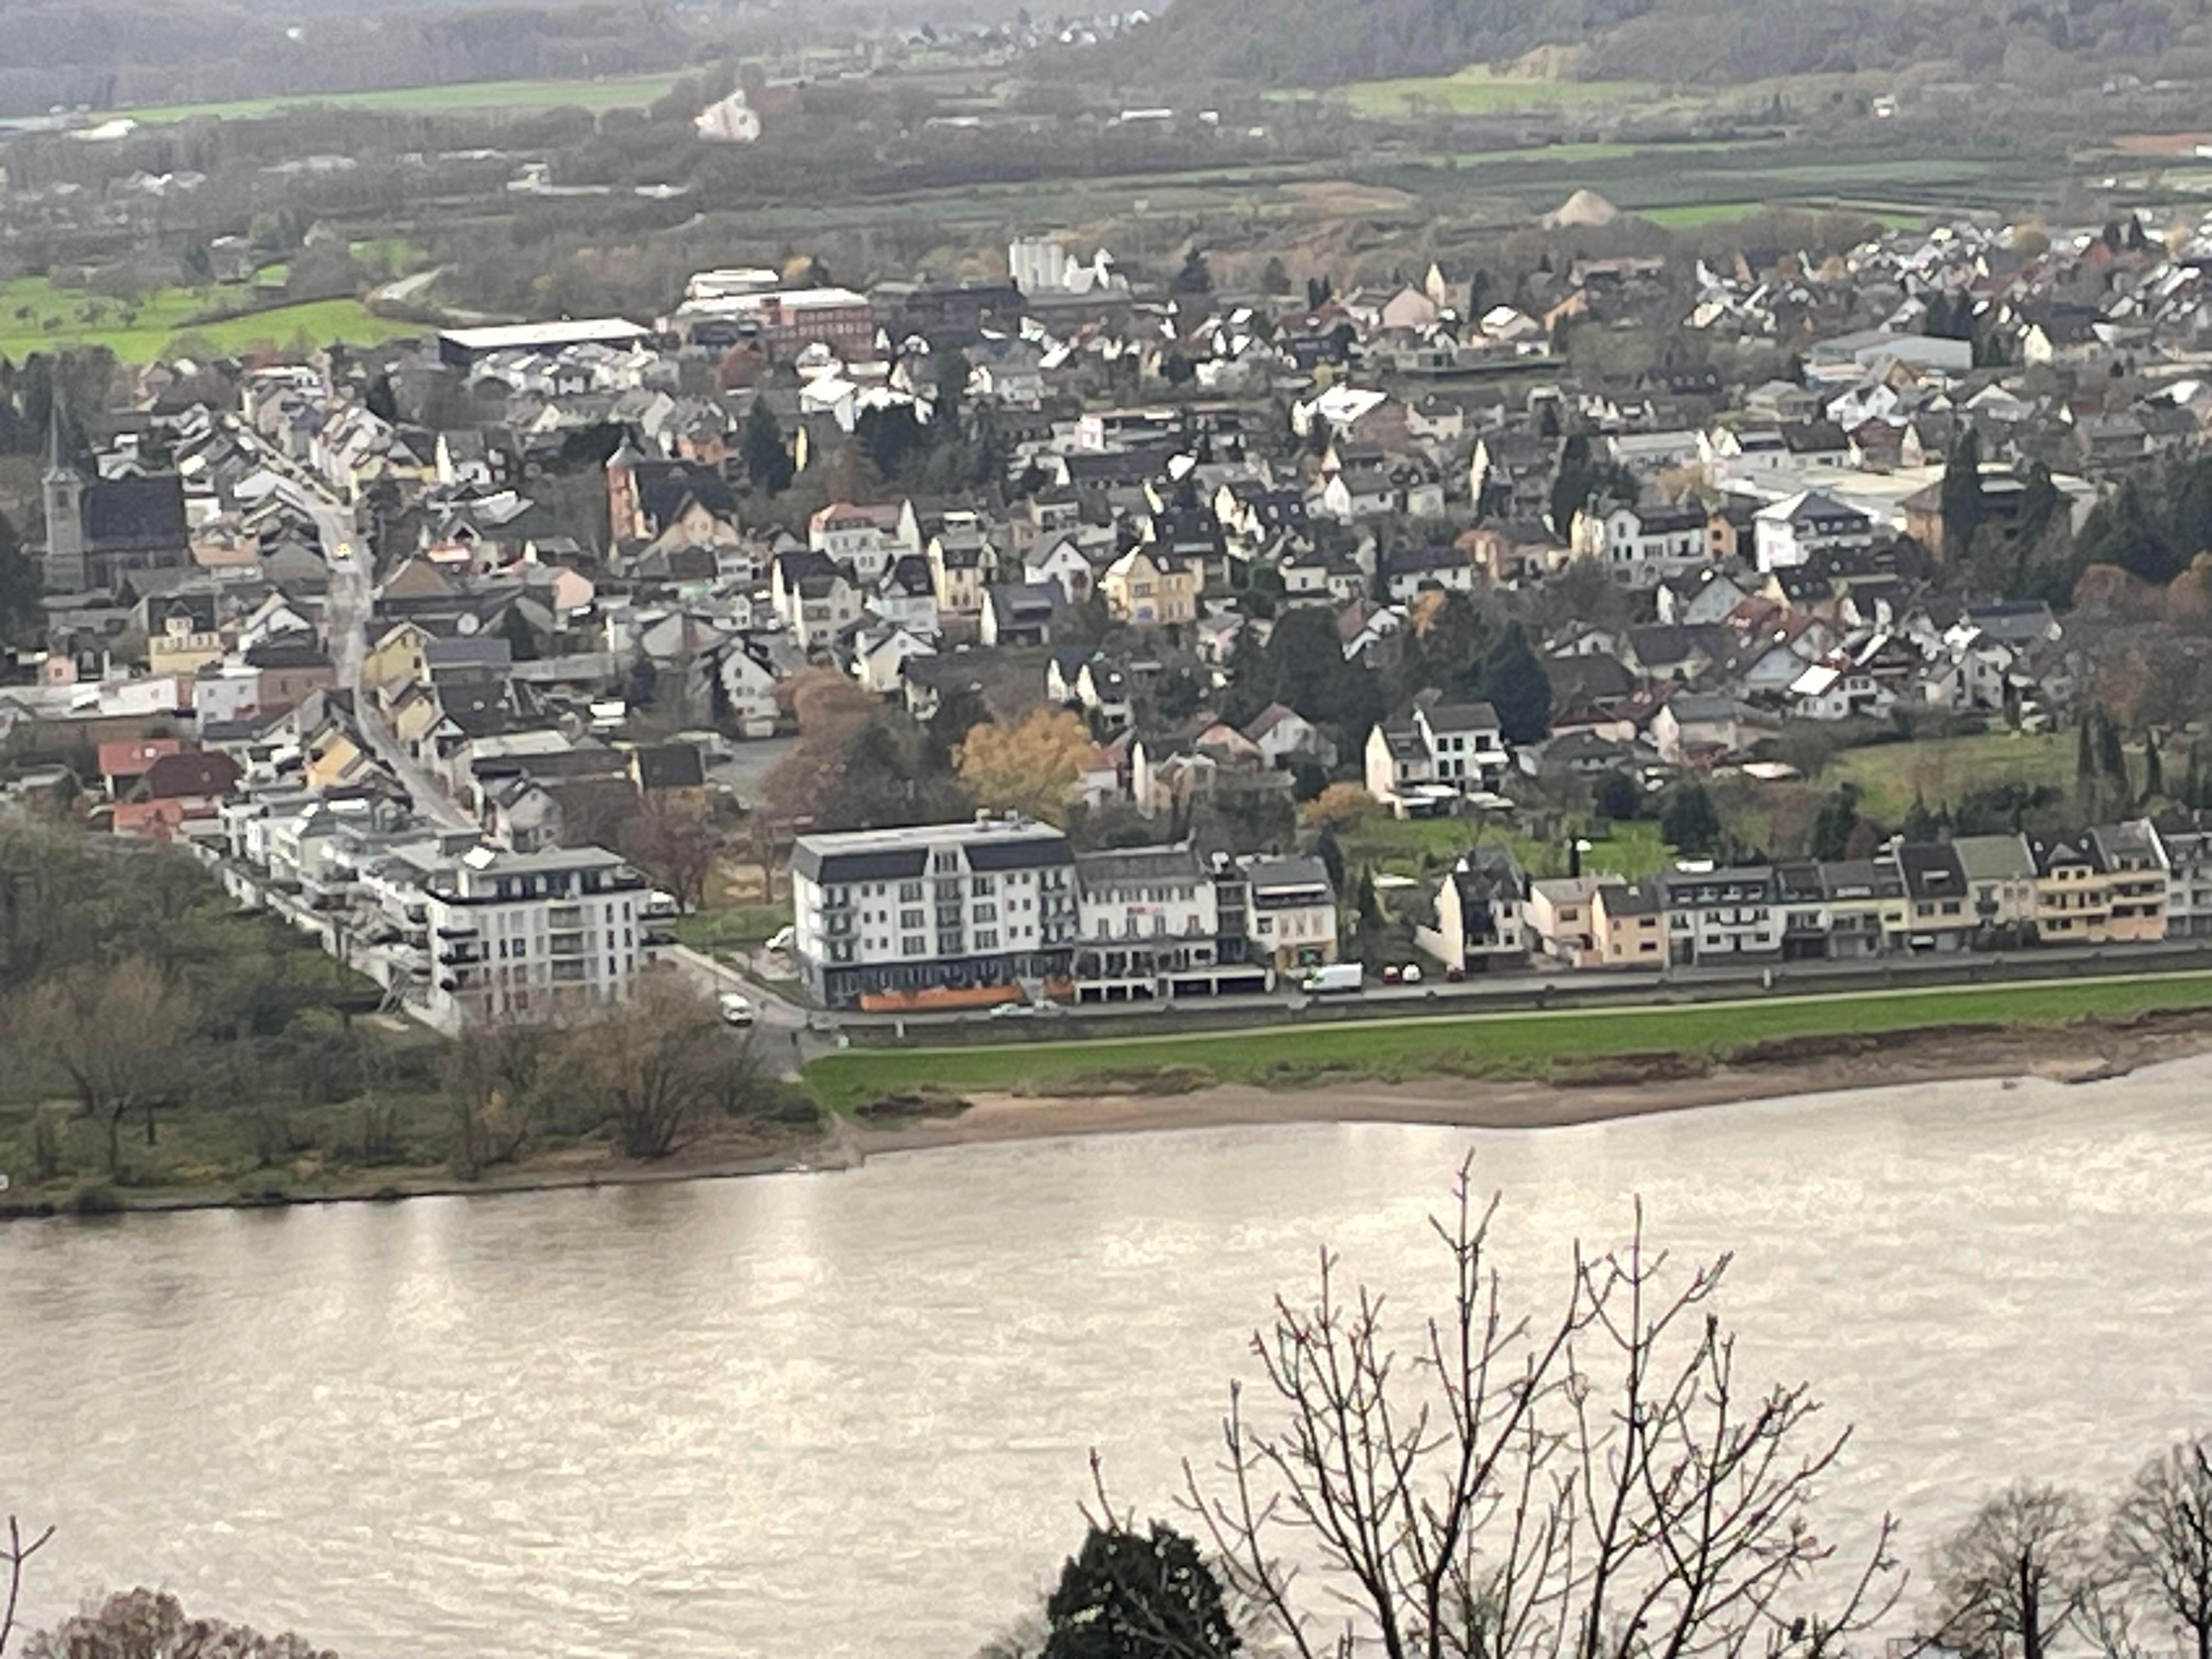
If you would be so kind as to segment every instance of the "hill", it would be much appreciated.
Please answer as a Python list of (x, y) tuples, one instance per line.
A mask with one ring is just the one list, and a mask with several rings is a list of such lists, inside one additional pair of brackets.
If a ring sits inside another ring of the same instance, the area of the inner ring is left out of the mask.
[(1997, 78), (2047, 89), (2092, 82), (2123, 69), (2168, 79), (2212, 80), (2212, 21), (2189, 0), (1778, 0), (1750, 9), (1715, 0), (1176, 0), (1163, 15), (1098, 49), (1106, 74), (1120, 86), (1210, 80), (1311, 87), (1444, 72), (1473, 63), (1504, 66), (1540, 48), (1571, 46), (1580, 76), (1718, 85), (1773, 76), (1942, 64), (1964, 77)]

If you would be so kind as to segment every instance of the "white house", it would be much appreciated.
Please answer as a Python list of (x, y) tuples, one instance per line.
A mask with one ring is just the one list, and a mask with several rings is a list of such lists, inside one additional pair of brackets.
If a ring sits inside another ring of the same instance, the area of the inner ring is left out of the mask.
[(1701, 505), (1688, 503), (1679, 506), (1618, 505), (1604, 511), (1579, 510), (1575, 516), (1570, 538), (1576, 556), (1598, 560), (1618, 584), (1644, 591), (1709, 564), (1708, 515)]
[(1875, 540), (1875, 525), (1867, 514), (1819, 491), (1804, 491), (1759, 509), (1753, 516), (1754, 546), (1759, 569), (1766, 572), (1803, 566), (1819, 554), (1871, 546)]
[(1463, 796), (1497, 792), (1511, 762), (1496, 712), (1488, 702), (1452, 703), (1418, 702), (1407, 715), (1370, 729), (1364, 757), (1364, 783), (1369, 793), (1401, 817), (1449, 812)]

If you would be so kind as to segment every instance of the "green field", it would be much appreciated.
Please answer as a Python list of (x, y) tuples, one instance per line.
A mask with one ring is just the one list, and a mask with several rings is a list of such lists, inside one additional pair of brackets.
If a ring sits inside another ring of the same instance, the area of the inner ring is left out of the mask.
[[(1478, 844), (1506, 846), (1532, 877), (1565, 876), (1569, 858), (1565, 845), (1537, 841), (1521, 832), (1450, 818), (1399, 820), (1379, 815), (1340, 834), (1339, 842), (1348, 867), (1365, 864), (1389, 873), (1413, 876), (1437, 868)], [(1672, 861), (1673, 853), (1661, 839), (1655, 822), (1618, 823), (1594, 843), (1583, 863), (1589, 872), (1637, 878), (1665, 868)]]
[(1364, 115), (1396, 118), (1431, 111), (1463, 114), (1650, 98), (1659, 90), (1652, 83), (1628, 81), (1577, 81), (1498, 76), (1479, 65), (1447, 76), (1413, 77), (1352, 83), (1340, 89), (1350, 108)]
[(1974, 790), (2005, 781), (2051, 786), (2070, 792), (2075, 773), (2075, 739), (2071, 733), (2038, 734), (1994, 732), (1984, 735), (1899, 743), (1850, 750), (1835, 757), (1820, 781), (1826, 787), (1847, 781), (1860, 789), (1860, 811), (1869, 817), (1890, 824), (1900, 821), (1917, 794), (1932, 811)]
[(1165, 1078), (1182, 1088), (1232, 1083), (1274, 1087), (1308, 1086), (1355, 1079), (1391, 1080), (1428, 1075), (1504, 1078), (1547, 1075), (1555, 1064), (1635, 1054), (1723, 1055), (1742, 1045), (1776, 1039), (1870, 1034), (1959, 1024), (2052, 1024), (2088, 1016), (2116, 1017), (2212, 1006), (2212, 973), (2185, 973), (1991, 987), (1954, 987), (1719, 1002), (1672, 1008), (1589, 1009), (1369, 1020), (1188, 1036), (1147, 1036), (959, 1048), (847, 1050), (813, 1061), (805, 1079), (823, 1104), (841, 1112), (899, 1091), (1065, 1092)]
[(246, 118), (320, 105), (404, 113), (450, 114), (489, 114), (532, 112), (556, 107), (580, 107), (595, 112), (648, 105), (665, 94), (680, 76), (678, 71), (580, 80), (520, 80), (453, 83), (359, 92), (277, 95), (256, 99), (130, 108), (105, 112), (106, 117), (125, 116), (144, 124), (170, 123), (201, 118)]
[(1692, 228), (1741, 219), (1763, 210), (1765, 204), (1755, 202), (1729, 202), (1652, 208), (1641, 210), (1640, 216), (1668, 228)]
[(18, 362), (31, 353), (79, 345), (106, 345), (123, 362), (149, 362), (161, 357), (180, 335), (203, 340), (217, 353), (234, 354), (258, 347), (289, 348), (303, 341), (313, 346), (340, 340), (364, 345), (420, 333), (422, 326), (376, 316), (354, 300), (330, 300), (282, 305), (214, 320), (193, 321), (211, 311), (249, 302), (240, 288), (162, 288), (129, 301), (56, 285), (44, 277), (26, 277), (0, 283), (0, 356)]

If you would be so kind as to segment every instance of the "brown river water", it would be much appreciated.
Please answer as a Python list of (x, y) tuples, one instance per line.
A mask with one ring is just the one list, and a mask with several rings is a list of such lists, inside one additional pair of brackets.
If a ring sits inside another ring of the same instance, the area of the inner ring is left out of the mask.
[(1207, 1456), (1229, 1377), (1250, 1374), (1243, 1344), (1273, 1288), (1304, 1286), (1322, 1241), (1408, 1303), (1437, 1283), (1422, 1222), (1472, 1145), (1480, 1182), (1504, 1193), (1497, 1249), (1511, 1300), (1554, 1306), (1573, 1239), (1617, 1243), (1641, 1194), (1651, 1237), (1686, 1256), (1735, 1250), (1723, 1307), (1742, 1334), (1740, 1374), (1814, 1382), (1856, 1436), (1820, 1514), (1838, 1539), (1893, 1507), (1914, 1558), (1984, 1489), (2025, 1472), (2106, 1486), (2170, 1437), (2212, 1419), (2212, 1060), (2093, 1085), (1968, 1083), (1820, 1097), (1534, 1132), (1316, 1125), (975, 1146), (879, 1158), (857, 1172), (517, 1196), (0, 1226), (0, 1506), (59, 1527), (28, 1595), (33, 1620), (49, 1620), (95, 1587), (159, 1583), (198, 1609), (302, 1632), (351, 1659), (535, 1659), (555, 1654), (660, 1659), (963, 1659), (1029, 1606), (1079, 1537), (1090, 1447), (1105, 1454), (1118, 1498), (1164, 1515), (1181, 1455)]

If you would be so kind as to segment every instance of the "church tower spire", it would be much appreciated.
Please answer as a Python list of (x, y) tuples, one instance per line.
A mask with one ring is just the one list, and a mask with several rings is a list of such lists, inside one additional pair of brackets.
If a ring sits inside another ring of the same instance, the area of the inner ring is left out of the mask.
[(88, 582), (82, 501), (83, 479), (67, 441), (64, 404), (58, 390), (51, 403), (46, 469), (41, 482), (46, 536), (43, 581), (48, 590), (70, 592), (83, 591)]

